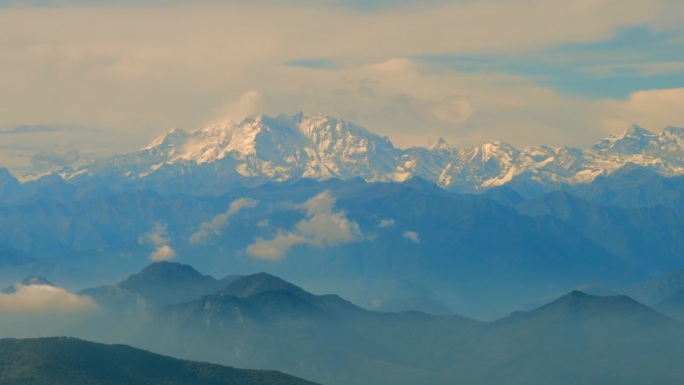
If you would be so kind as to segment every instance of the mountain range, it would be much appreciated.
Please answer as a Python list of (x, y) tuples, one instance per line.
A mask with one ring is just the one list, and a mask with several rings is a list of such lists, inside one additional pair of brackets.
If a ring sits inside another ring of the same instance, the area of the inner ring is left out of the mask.
[[(141, 284), (129, 290), (120, 287), (128, 278), (117, 285), (122, 291), (152, 300), (144, 307), (110, 308), (103, 292), (92, 296), (107, 312), (88, 315), (64, 329), (64, 334), (107, 343), (122, 343), (180, 358), (255, 369), (269, 368), (330, 385), (373, 384), (416, 384), (442, 385), (456, 383), (497, 384), (568, 384), (572, 383), (613, 384), (678, 384), (684, 380), (684, 372), (679, 362), (684, 350), (684, 325), (624, 295), (594, 296), (573, 290), (532, 310), (516, 312), (491, 322), (481, 322), (454, 315), (430, 315), (414, 311), (393, 313), (368, 311), (332, 294), (317, 295), (273, 275), (262, 273), (226, 277), (215, 281), (221, 283), (215, 290), (206, 294), (197, 293), (194, 299), (174, 302), (174, 287), (178, 281), (191, 281), (204, 276), (188, 266), (165, 262), (154, 264), (131, 276)], [(168, 294), (160, 306), (159, 294), (151, 294), (152, 287)]]
[(599, 177), (609, 175), (626, 166), (637, 165), (665, 176), (684, 175), (684, 128), (667, 127), (658, 135), (637, 126), (630, 127), (623, 133), (600, 141), (588, 149), (540, 146), (529, 147), (519, 150), (503, 142), (491, 141), (472, 147), (459, 148), (450, 146), (442, 139), (431, 148), (415, 147), (401, 149), (394, 147), (388, 138), (374, 134), (350, 122), (323, 115), (298, 113), (292, 116), (251, 116), (238, 124), (231, 121), (214, 123), (192, 132), (177, 128), (157, 139), (139, 151), (103, 159), (76, 169), (67, 168), (45, 176), (24, 178), (22, 184), (5, 170), (0, 173), (0, 199), (14, 201), (40, 193), (50, 186), (54, 198), (86, 195), (109, 189), (148, 188), (164, 194), (181, 192), (212, 194), (242, 185), (251, 186), (269, 181), (291, 181), (305, 178), (317, 180), (361, 178), (368, 182), (400, 182), (416, 177), (431, 181), (447, 191), (465, 193), (485, 191), (506, 184), (527, 197), (563, 187), (589, 183)]
[[(528, 200), (505, 185), (477, 195), (451, 193), (426, 180), (414, 178), (401, 183), (366, 182), (361, 179), (315, 181), (306, 179), (290, 182), (271, 182), (252, 187), (239, 187), (217, 196), (181, 194), (163, 195), (148, 190), (104, 193), (63, 203), (41, 199), (33, 202), (0, 207), (0, 245), (5, 245), (8, 267), (2, 270), (4, 288), (28, 275), (39, 275), (77, 289), (109, 283), (145, 266), (161, 241), (181, 260), (218, 275), (264, 271), (303, 283), (320, 292), (336, 292), (365, 307), (376, 309), (418, 309), (444, 313), (452, 311), (479, 319), (491, 319), (531, 301), (591, 282), (620, 289), (684, 266), (684, 213), (676, 194), (657, 193), (679, 190), (673, 179), (654, 174), (662, 183), (644, 183), (645, 197), (659, 196), (655, 204), (648, 198), (633, 204), (632, 200), (620, 201), (622, 207), (600, 202), (602, 194), (580, 196), (578, 191), (553, 191)], [(304, 206), (322, 200), (331, 205), (319, 214), (308, 214)], [(254, 248), (260, 245), (272, 247), (268, 254)], [(215, 284), (198, 277), (197, 284), (207, 281), (210, 288)], [(288, 245), (286, 234), (297, 242)]]

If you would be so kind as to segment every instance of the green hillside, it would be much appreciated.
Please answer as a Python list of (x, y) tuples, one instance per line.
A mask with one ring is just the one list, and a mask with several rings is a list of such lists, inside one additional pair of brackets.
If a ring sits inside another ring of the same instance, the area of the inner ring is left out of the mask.
[(90, 384), (107, 385), (313, 385), (313, 383), (275, 371), (249, 370), (231, 368), (218, 365), (180, 360), (121, 345), (106, 345), (71, 338), (53, 337), (32, 339), (0, 339), (0, 385), (86, 385)]

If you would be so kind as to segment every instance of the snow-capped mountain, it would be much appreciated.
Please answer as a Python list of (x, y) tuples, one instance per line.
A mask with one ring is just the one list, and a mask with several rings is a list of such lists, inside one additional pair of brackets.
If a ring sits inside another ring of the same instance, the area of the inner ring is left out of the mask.
[(547, 189), (567, 185), (590, 182), (599, 175), (607, 175), (629, 163), (645, 167), (667, 176), (684, 174), (684, 128), (668, 127), (658, 135), (637, 126), (630, 127), (625, 133), (604, 139), (589, 149), (539, 146), (519, 150), (504, 142), (492, 141), (468, 148), (452, 148), (442, 139), (432, 148), (414, 147), (406, 149), (395, 148), (387, 137), (379, 136), (349, 122), (324, 115), (300, 113), (292, 116), (252, 116), (239, 123), (218, 122), (192, 132), (174, 129), (137, 152), (102, 160), (75, 170), (65, 170), (61, 174), (65, 180), (76, 180), (89, 176), (118, 176), (128, 180), (159, 180), (171, 176), (198, 174), (221, 177), (239, 177), (281, 181), (309, 178), (319, 180), (331, 178), (349, 179), (359, 177), (367, 181), (403, 181), (413, 177), (419, 177), (431, 181), (448, 190), (460, 192), (474, 192), (516, 181), (536, 184)]

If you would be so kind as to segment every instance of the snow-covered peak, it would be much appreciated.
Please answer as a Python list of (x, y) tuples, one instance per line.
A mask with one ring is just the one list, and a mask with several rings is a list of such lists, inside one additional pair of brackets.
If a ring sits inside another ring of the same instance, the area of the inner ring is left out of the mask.
[(140, 181), (149, 177), (156, 182), (165, 178), (184, 178), (197, 170), (199, 178), (232, 178), (236, 175), (263, 180), (283, 181), (301, 178), (321, 179), (334, 178), (346, 179), (359, 178), (372, 182), (402, 181), (419, 177), (452, 191), (471, 192), (502, 185), (520, 178), (516, 185), (559, 187), (566, 184), (591, 182), (596, 176), (609, 174), (631, 162), (667, 175), (684, 175), (684, 128), (667, 127), (659, 136), (638, 126), (631, 126), (623, 133), (606, 138), (589, 149), (537, 146), (519, 150), (504, 142), (490, 141), (466, 148), (450, 147), (442, 137), (433, 147), (395, 148), (387, 137), (377, 135), (350, 122), (321, 114), (299, 113), (294, 115), (250, 116), (240, 122), (218, 121), (191, 132), (175, 129), (157, 139), (139, 152), (122, 155), (73, 170), (64, 171), (65, 180), (96, 175), (120, 175), (124, 178)]
[(623, 154), (637, 154), (641, 152), (650, 145), (650, 144), (658, 139), (659, 136), (637, 125), (631, 125), (624, 133), (617, 135), (612, 135), (608, 138), (604, 139), (593, 146), (592, 149), (599, 152), (607, 152)]
[(658, 142), (653, 144), (649, 150), (654, 153), (661, 153), (666, 152), (672, 155), (679, 155), (680, 159), (682, 154), (684, 156), (684, 128), (668, 126), (662, 132), (659, 136)]
[(175, 128), (152, 141), (151, 143), (141, 149), (144, 150), (149, 150), (162, 147), (179, 147), (186, 140), (189, 135), (189, 133), (184, 130), (180, 128)]
[(648, 130), (635, 124), (633, 124), (619, 137), (625, 138), (629, 137), (638, 138), (651, 137), (655, 136), (655, 134)]
[(669, 126), (662, 130), (661, 136), (667, 138), (684, 138), (684, 127), (677, 127)]
[(479, 146), (474, 147), (474, 151), (473, 158), (478, 158), (485, 163), (491, 159), (500, 159), (506, 162), (510, 161), (511, 158), (517, 155), (519, 151), (509, 144), (501, 141), (488, 141), (477, 145)]

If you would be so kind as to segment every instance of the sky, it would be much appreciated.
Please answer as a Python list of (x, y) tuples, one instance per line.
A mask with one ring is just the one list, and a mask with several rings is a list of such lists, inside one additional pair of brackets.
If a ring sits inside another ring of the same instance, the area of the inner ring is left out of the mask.
[(456, 148), (491, 140), (502, 140), (518, 147), (541, 145), (586, 147), (635, 123), (657, 133), (667, 126), (684, 126), (684, 4), (683, 0), (304, 0), (198, 1), (124, 0), (114, 1), (0, 0), (0, 165), (16, 175), (39, 172), (139, 148), (176, 126), (192, 131), (217, 120), (240, 120), (251, 114), (322, 113), (346, 119), (391, 139), (396, 147), (431, 146), (441, 137)]

